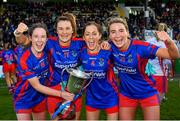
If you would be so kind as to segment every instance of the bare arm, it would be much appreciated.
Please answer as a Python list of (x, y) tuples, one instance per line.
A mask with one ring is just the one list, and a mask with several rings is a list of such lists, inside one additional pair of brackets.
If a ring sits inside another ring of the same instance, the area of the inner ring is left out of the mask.
[(159, 39), (163, 41), (167, 44), (167, 48), (159, 48), (156, 54), (159, 58), (160, 57), (170, 59), (175, 59), (180, 57), (180, 55), (178, 49), (176, 45), (166, 32), (162, 31), (161, 32), (157, 32), (157, 35)]
[(66, 92), (67, 91), (61, 91), (53, 89), (52, 89), (41, 84), (40, 83), (38, 78), (36, 77), (32, 77), (34, 78), (28, 79), (28, 80), (33, 87), (34, 88), (38, 91), (44, 94), (53, 96), (60, 97), (64, 98), (65, 100), (72, 101), (74, 97), (74, 94)]
[(28, 29), (27, 25), (23, 23), (20, 23), (17, 28), (14, 32), (14, 35), (16, 39), (16, 41), (18, 44), (27, 45), (28, 45), (30, 41), (29, 41), (28, 37), (23, 34), (24, 31), (25, 33)]

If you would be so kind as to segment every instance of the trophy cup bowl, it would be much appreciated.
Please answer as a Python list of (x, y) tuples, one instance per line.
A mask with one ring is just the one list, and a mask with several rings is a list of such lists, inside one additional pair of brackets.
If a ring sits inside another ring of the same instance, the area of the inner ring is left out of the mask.
[(88, 81), (91, 77), (91, 74), (90, 73), (86, 73), (80, 70), (74, 69), (70, 68), (72, 69), (66, 69), (66, 70), (69, 74), (70, 75), (69, 78), (67, 85), (67, 91), (76, 95), (77, 94), (82, 90), (80, 89), (86, 88), (87, 86), (86, 84), (85, 86), (87, 79)]

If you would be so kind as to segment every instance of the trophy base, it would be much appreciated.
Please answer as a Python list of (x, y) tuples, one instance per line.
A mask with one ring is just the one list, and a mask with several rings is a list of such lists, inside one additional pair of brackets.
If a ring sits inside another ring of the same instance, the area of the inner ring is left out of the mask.
[[(52, 120), (71, 120), (75, 119), (75, 115), (76, 117), (75, 112), (75, 106), (74, 102), (68, 102), (70, 101), (66, 102), (65, 102), (60, 105), (56, 110), (55, 112), (59, 110), (56, 116), (52, 118), (54, 119)], [(60, 110), (58, 109), (62, 109)]]

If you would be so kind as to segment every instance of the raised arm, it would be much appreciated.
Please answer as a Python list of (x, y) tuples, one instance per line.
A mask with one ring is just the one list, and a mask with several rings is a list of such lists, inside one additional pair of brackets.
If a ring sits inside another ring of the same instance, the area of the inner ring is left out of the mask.
[(29, 41), (28, 37), (23, 34), (25, 32), (28, 30), (28, 26), (25, 24), (21, 22), (18, 26), (16, 30), (14, 31), (14, 35), (16, 39), (16, 41), (18, 44), (27, 45), (28, 45), (30, 41)]
[(175, 59), (180, 57), (180, 55), (177, 47), (175, 43), (174, 42), (165, 31), (157, 31), (156, 33), (159, 40), (164, 41), (166, 43), (167, 47), (168, 48), (159, 48), (156, 54), (159, 58), (160, 57), (170, 59)]

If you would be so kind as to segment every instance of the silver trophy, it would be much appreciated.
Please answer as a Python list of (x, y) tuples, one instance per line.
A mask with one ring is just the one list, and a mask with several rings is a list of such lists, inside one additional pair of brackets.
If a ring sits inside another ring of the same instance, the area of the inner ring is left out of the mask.
[(69, 68), (71, 69), (64, 68), (61, 75), (61, 80), (65, 70), (66, 71), (67, 71), (69, 75), (69, 79), (68, 80), (66, 85), (66, 83), (62, 83), (64, 87), (65, 87), (68, 92), (75, 94), (73, 101), (68, 101), (61, 103), (54, 113), (52, 117), (52, 119), (61, 120), (71, 120), (75, 118), (75, 106), (74, 102), (78, 97), (82, 95), (83, 90), (92, 82), (93, 78), (93, 73), (87, 73), (78, 69)]

